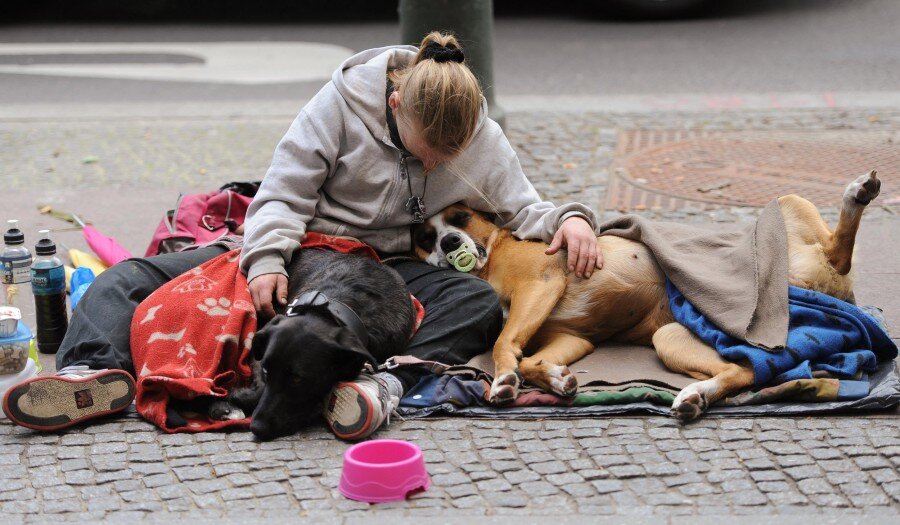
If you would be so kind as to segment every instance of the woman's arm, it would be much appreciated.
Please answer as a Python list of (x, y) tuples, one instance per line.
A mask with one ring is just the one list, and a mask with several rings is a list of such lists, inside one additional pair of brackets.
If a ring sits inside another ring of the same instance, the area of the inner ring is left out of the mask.
[[(332, 169), (337, 153), (339, 138), (321, 134), (304, 109), (295, 120), (275, 150), (272, 163), (249, 209), (245, 226), (245, 235), (240, 264), (251, 285), (251, 291), (262, 287), (267, 290), (256, 290), (259, 299), (257, 309), (272, 314), (272, 293), (277, 292), (279, 300), (286, 299), (286, 266), (301, 243), (308, 224), (314, 216), (320, 189)], [(269, 277), (256, 284), (252, 283), (258, 276), (280, 274), (284, 279)]]
[(517, 156), (496, 122), (488, 121), (480, 132), (487, 134), (479, 141), (472, 142), (478, 151), (466, 152), (481, 158), (493, 158), (492, 166), (483, 173), (482, 195), (476, 195), (464, 203), (473, 208), (499, 214), (499, 226), (511, 229), (514, 235), (521, 239), (538, 239), (551, 244), (548, 254), (554, 253), (562, 247), (568, 247), (569, 269), (580, 275), (590, 276), (594, 267), (602, 267), (602, 257), (597, 247), (594, 232), (596, 221), (595, 213), (587, 206), (574, 202), (558, 206), (541, 198), (522, 170)]

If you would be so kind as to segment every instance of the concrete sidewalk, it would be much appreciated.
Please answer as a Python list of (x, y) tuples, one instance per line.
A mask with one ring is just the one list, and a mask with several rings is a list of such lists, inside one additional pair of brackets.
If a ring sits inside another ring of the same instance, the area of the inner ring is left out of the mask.
[[(662, 417), (626, 417), (565, 421), (471, 421), (458, 419), (396, 422), (376, 436), (413, 440), (425, 450), (434, 487), (406, 502), (371, 507), (343, 499), (336, 490), (345, 445), (320, 428), (268, 443), (255, 443), (249, 433), (164, 435), (138, 419), (115, 420), (65, 433), (40, 435), (0, 422), (0, 516), (21, 515), (27, 521), (107, 519), (270, 519), (375, 517), (381, 519), (428, 516), (447, 521), (468, 516), (613, 516), (633, 522), (677, 521), (679, 515), (819, 515), (815, 519), (848, 515), (890, 519), (900, 511), (900, 419), (896, 412), (813, 418), (704, 419), (687, 427)], [(48, 204), (83, 216), (141, 256), (158, 221), (181, 192), (207, 191), (229, 181), (261, 179), (275, 146), (294, 115), (230, 118), (0, 119), (0, 186), (3, 190), (2, 219), (19, 218), (31, 245), (39, 228), (66, 228), (66, 223), (38, 214), (37, 204)], [(812, 110), (766, 112), (621, 114), (606, 113), (566, 114), (515, 112), (508, 116), (508, 135), (533, 183), (544, 196), (556, 202), (578, 200), (603, 210), (620, 129), (863, 130), (900, 131), (900, 111), (861, 108), (848, 111)], [(877, 202), (867, 211), (859, 236), (857, 301), (883, 307), (895, 338), (900, 331), (900, 207)], [(753, 219), (755, 209), (730, 207), (708, 212), (693, 209), (640, 212), (657, 218), (691, 222), (717, 228)], [(883, 172), (885, 202), (900, 194), (897, 173)], [(60, 231), (53, 238), (69, 247), (85, 248), (78, 231)], [(836, 218), (836, 209), (822, 210), (827, 220)]]

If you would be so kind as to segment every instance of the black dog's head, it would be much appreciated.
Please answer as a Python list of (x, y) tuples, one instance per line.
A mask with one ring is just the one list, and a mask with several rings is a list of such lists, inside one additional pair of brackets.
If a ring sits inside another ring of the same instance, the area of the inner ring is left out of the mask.
[(363, 345), (350, 330), (342, 326), (326, 311), (315, 309), (290, 317), (279, 314), (255, 335), (252, 345), (252, 356), (260, 361), (265, 388), (252, 417), (251, 430), (260, 439), (269, 439), (294, 433), (312, 422), (321, 415), (325, 397), (337, 382), (355, 379), (364, 364), (364, 357), (352, 349), (360, 349)]

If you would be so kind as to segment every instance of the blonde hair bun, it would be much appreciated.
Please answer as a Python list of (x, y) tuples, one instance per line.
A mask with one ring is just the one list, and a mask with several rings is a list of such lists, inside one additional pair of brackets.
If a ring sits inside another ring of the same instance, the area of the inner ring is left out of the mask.
[(465, 63), (465, 56), (455, 36), (451, 34), (434, 31), (425, 36), (421, 42), (418, 53), (410, 65), (403, 69), (391, 72), (391, 80), (400, 96), (400, 106), (396, 116), (414, 125), (422, 138), (429, 146), (444, 154), (453, 155), (463, 150), (472, 141), (479, 120), (483, 95), (478, 80)]

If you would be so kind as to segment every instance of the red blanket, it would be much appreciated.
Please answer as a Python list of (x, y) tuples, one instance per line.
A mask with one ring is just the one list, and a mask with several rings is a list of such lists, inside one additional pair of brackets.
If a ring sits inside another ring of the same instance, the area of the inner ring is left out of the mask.
[[(249, 428), (250, 417), (241, 420), (213, 421), (206, 414), (181, 412), (187, 426), (173, 427), (167, 424), (167, 406), (172, 399), (190, 400), (200, 396), (225, 397), (230, 389), (247, 385), (251, 377), (250, 348), (257, 326), (257, 320), (245, 277), (239, 270), (239, 249), (223, 254), (179, 276), (157, 290), (141, 303), (136, 310), (131, 324), (131, 346), (137, 378), (136, 404), (138, 413), (167, 432), (202, 432), (230, 427)], [(303, 245), (303, 249), (327, 249), (379, 258), (369, 246), (352, 240), (307, 232)], [(420, 303), (413, 297), (416, 313), (416, 328), (425, 315)]]

